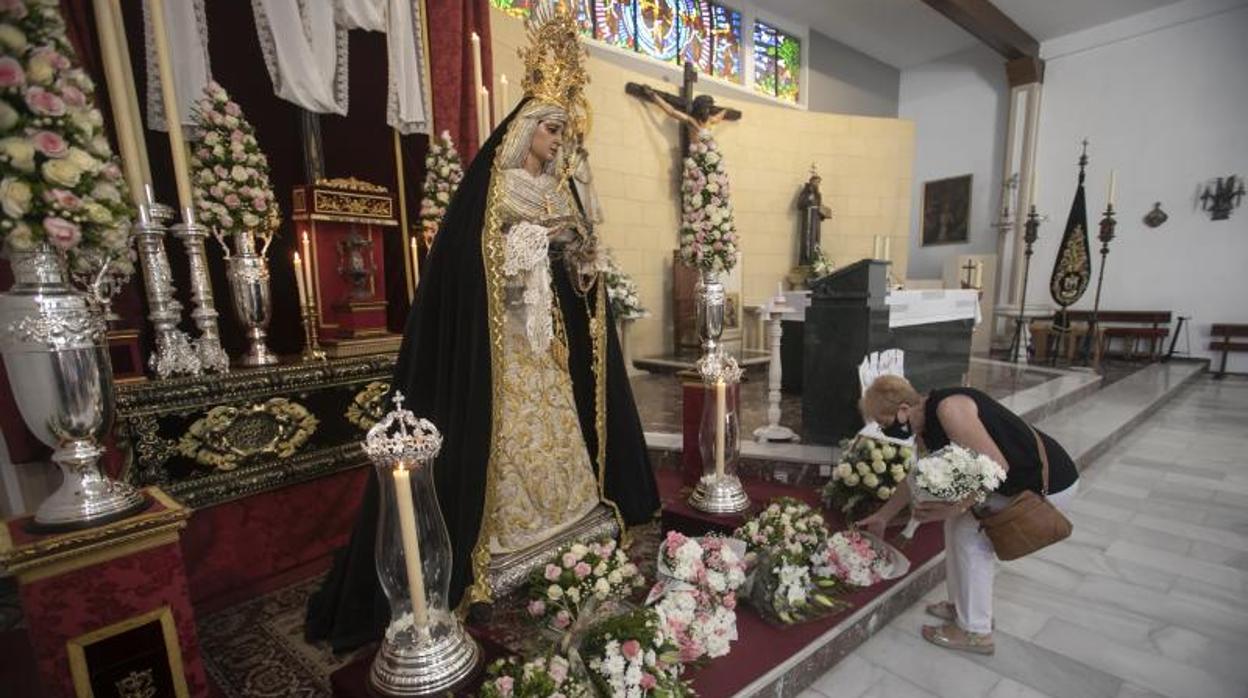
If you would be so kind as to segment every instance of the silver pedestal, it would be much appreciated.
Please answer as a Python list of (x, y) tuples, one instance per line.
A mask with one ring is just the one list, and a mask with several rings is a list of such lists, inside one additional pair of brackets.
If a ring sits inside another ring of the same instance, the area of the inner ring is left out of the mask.
[(746, 511), (750, 506), (750, 501), (738, 477), (726, 474), (721, 477), (710, 475), (703, 476), (690, 496), (689, 503), (694, 509), (711, 514), (731, 514)]
[[(370, 686), (379, 693), (388, 696), (426, 696), (445, 693), (471, 676), (481, 660), (481, 651), (475, 640), (466, 634), (458, 621), (452, 618), (450, 623), (430, 624), (429, 628), (406, 632), (415, 632), (416, 636), (412, 642), (393, 641), (389, 635), (384, 639), (370, 669)], [(430, 636), (430, 628), (443, 631), (438, 637)]]

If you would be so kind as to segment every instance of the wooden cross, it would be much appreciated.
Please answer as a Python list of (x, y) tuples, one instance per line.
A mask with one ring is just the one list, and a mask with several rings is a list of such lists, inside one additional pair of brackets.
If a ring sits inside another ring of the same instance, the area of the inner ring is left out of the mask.
[(963, 286), (964, 289), (968, 289), (973, 288), (974, 273), (977, 267), (974, 261), (968, 258), (966, 264), (960, 268), (968, 273)]
[[(707, 128), (721, 120), (737, 121), (743, 115), (739, 110), (714, 106), (713, 99), (708, 95), (700, 96), (710, 105), (702, 119), (694, 114), (695, 97), (693, 93), (694, 84), (698, 79), (697, 70), (688, 60), (684, 64), (682, 85), (679, 95), (662, 92), (641, 84), (630, 82), (625, 85), (626, 93), (645, 101), (654, 101), (670, 115), (684, 122), (691, 127), (695, 124), (701, 128)], [(681, 129), (680, 142), (682, 157), (689, 153), (689, 129)]]

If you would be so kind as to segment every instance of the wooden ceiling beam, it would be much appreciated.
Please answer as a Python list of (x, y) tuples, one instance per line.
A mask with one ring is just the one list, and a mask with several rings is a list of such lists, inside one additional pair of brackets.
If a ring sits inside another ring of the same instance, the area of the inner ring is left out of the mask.
[(994, 50), (1008, 61), (1023, 58), (1039, 59), (1039, 42), (988, 0), (921, 0), (928, 6), (940, 13)]

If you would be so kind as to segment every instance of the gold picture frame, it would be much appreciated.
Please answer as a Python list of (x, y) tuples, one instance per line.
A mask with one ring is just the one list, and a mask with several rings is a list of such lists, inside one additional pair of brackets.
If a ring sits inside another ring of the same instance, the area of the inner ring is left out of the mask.
[[(190, 698), (184, 670), (179, 639), (171, 607), (166, 605), (146, 613), (123, 620), (70, 639), (67, 643), (67, 651), (76, 698), (95, 698), (87, 655), (89, 646), (138, 629), (152, 623), (159, 623), (172, 685), (176, 698)], [(133, 696), (157, 695), (140, 691), (133, 692)], [(119, 692), (125, 692), (119, 685)]]

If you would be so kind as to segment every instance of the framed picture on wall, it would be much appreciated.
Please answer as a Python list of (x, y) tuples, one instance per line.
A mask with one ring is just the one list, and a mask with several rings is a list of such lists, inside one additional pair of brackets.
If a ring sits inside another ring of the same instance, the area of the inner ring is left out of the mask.
[(969, 217), (970, 213), (972, 174), (925, 182), (924, 188), (921, 242), (923, 246), (968, 242), (969, 235)]

